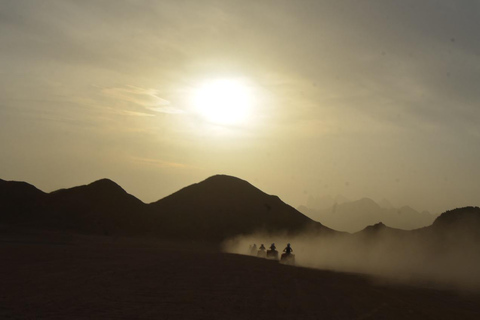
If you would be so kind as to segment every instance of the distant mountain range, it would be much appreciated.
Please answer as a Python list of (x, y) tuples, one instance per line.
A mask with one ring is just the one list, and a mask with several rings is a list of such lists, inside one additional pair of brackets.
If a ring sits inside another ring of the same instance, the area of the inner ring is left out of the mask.
[(334, 232), (319, 223), (312, 220), (283, 202), (276, 196), (268, 195), (245, 181), (231, 176), (218, 175), (187, 187), (169, 196), (151, 204), (146, 204), (129, 194), (113, 181), (106, 179), (99, 180), (87, 185), (46, 193), (27, 183), (0, 180), (0, 223), (26, 227), (56, 229), (89, 234), (116, 235), (145, 235), (159, 237), (218, 241), (241, 234), (252, 233), (256, 231), (298, 233), (307, 230), (314, 232)]
[[(355, 201), (349, 201), (343, 198), (338, 202), (334, 202), (329, 207), (322, 209), (313, 209), (305, 206), (301, 206), (297, 209), (304, 214), (317, 221), (321, 221), (324, 225), (334, 229), (349, 232), (358, 232), (367, 226), (382, 222), (391, 227), (407, 230), (415, 229), (431, 225), (437, 216), (425, 211), (419, 212), (407, 206), (399, 208), (393, 208), (387, 200), (383, 199), (380, 205), (371, 199), (365, 198)], [(322, 199), (322, 205), (330, 203), (329, 199)]]
[[(447, 211), (438, 216), (432, 224), (425, 227), (412, 230), (404, 230), (388, 226), (381, 222), (366, 227), (360, 231), (352, 234), (350, 240), (357, 241), (368, 239), (377, 242), (377, 245), (388, 243), (390, 245), (396, 241), (398, 246), (399, 251), (405, 250), (414, 243), (414, 246), (421, 245), (425, 246), (429, 249), (442, 251), (451, 248), (468, 255), (469, 252), (480, 259), (480, 208), (478, 207), (468, 206)], [(474, 262), (479, 264), (479, 259)]]

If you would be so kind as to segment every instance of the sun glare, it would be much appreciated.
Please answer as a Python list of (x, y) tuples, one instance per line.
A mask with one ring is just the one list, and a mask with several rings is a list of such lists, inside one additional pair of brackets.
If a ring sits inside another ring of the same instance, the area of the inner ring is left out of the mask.
[(223, 125), (235, 125), (245, 122), (250, 114), (252, 105), (252, 95), (248, 86), (243, 82), (239, 80), (220, 79), (206, 82), (202, 85), (194, 92), (193, 103), (198, 112), (209, 121), (215, 123)]

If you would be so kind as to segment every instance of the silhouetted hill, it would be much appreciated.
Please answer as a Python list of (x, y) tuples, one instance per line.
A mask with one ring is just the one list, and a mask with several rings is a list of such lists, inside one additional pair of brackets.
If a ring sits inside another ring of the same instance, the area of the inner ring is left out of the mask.
[(434, 223), (430, 226), (419, 231), (429, 234), (433, 234), (448, 241), (454, 241), (458, 243), (475, 242), (480, 242), (480, 207), (465, 207), (463, 208), (459, 208), (447, 211), (441, 214), (434, 222)]
[(58, 190), (48, 194), (41, 191), (33, 186), (23, 182), (0, 181), (0, 205), (1, 211), (0, 222), (33, 228), (49, 228), (86, 233), (101, 234), (121, 234), (144, 233), (148, 224), (145, 212), (146, 205), (133, 196), (125, 192), (122, 188), (112, 181), (107, 179), (103, 179), (87, 185)]
[(51, 226), (79, 231), (88, 233), (103, 234), (133, 234), (144, 233), (148, 225), (146, 213), (146, 205), (135, 197), (129, 194), (113, 181), (106, 179), (101, 179), (90, 184), (67, 189), (63, 189), (55, 191), (49, 194), (44, 208), (49, 211), (47, 215)]
[(387, 226), (381, 222), (378, 223), (365, 227), (364, 229), (354, 234), (355, 236), (368, 237), (376, 238), (378, 236), (392, 236), (397, 237), (407, 235), (411, 232), (404, 230), (398, 229)]
[(463, 208), (459, 208), (447, 211), (441, 214), (434, 222), (432, 226), (434, 228), (448, 228), (465, 227), (474, 229), (480, 232), (480, 207), (465, 207)]
[(377, 232), (389, 229), (391, 229), (381, 222), (378, 223), (370, 226), (368, 226), (360, 232), (369, 232), (367, 233)]
[(187, 187), (167, 197), (151, 204), (153, 211), (161, 213), (157, 216), (162, 220), (164, 232), (169, 232), (186, 237), (196, 238), (223, 239), (239, 234), (245, 234), (260, 230), (271, 232), (283, 231), (293, 233), (310, 228), (326, 232), (331, 230), (305, 216), (290, 206), (281, 201), (277, 196), (268, 195), (244, 180), (224, 175), (216, 175), (196, 184)]

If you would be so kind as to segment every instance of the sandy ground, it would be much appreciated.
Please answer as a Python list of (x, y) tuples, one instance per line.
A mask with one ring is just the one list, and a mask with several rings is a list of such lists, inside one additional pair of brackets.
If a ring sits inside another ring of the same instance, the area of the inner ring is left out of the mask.
[(459, 292), (406, 285), (393, 285), (364, 276), (280, 265), (276, 262), (247, 256), (222, 253), (213, 248), (175, 243), (89, 237), (81, 238), (60, 236), (40, 239), (33, 237), (20, 238), (0, 237), (0, 319), (424, 319), (480, 319), (480, 292)]

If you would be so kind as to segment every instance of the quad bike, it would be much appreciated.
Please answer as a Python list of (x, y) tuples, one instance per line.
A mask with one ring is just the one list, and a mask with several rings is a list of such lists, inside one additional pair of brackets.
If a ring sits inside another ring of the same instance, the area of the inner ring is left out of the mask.
[(291, 253), (283, 253), (281, 256), (280, 263), (288, 265), (295, 265), (295, 255)]
[(266, 258), (266, 251), (264, 250), (258, 250), (257, 255), (257, 257), (264, 258)]
[(266, 257), (267, 259), (278, 260), (278, 251), (276, 250), (267, 250)]

